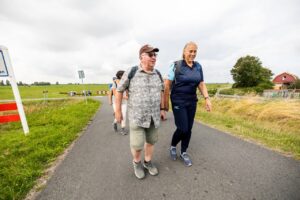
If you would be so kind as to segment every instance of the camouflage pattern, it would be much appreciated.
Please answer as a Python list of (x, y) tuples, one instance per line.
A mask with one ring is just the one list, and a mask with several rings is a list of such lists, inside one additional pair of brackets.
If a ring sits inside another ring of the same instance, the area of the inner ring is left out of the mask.
[(128, 78), (128, 74), (130, 73), (131, 67), (124, 73), (116, 91), (123, 92), (127, 89), (129, 90), (128, 108), (128, 112), (129, 122), (141, 127), (146, 128), (150, 127), (151, 120), (151, 116), (154, 122), (155, 128), (158, 128), (160, 124), (160, 111), (161, 93), (164, 89), (164, 85), (159, 76), (157, 72), (153, 69), (152, 73), (147, 73), (140, 67), (136, 72), (134, 77), (130, 81)]

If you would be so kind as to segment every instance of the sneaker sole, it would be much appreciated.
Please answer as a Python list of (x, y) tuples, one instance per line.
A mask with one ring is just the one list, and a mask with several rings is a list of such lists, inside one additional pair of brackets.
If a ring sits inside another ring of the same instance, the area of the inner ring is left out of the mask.
[(176, 161), (177, 159), (177, 157), (174, 157), (170, 156), (171, 160)]
[(141, 177), (140, 177), (135, 173), (136, 178), (141, 179), (145, 178), (145, 175)]

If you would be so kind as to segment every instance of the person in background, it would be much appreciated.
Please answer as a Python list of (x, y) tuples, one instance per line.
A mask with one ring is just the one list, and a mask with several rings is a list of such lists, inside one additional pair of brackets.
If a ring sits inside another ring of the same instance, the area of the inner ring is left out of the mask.
[(115, 81), (116, 77), (113, 77), (113, 83), (109, 84), (109, 90), (108, 97), (109, 105), (112, 105), (114, 100), (112, 89), (112, 86)]
[[(128, 109), (130, 132), (130, 145), (133, 158), (133, 166), (135, 175), (139, 180), (145, 177), (144, 169), (148, 170), (149, 174), (154, 176), (159, 174), (157, 167), (152, 162), (154, 149), (154, 145), (158, 140), (158, 132), (160, 124), (160, 119), (165, 119), (164, 96), (164, 85), (159, 71), (154, 68), (156, 62), (157, 52), (160, 50), (149, 45), (143, 45), (139, 52), (140, 65), (130, 68), (125, 72), (117, 89), (116, 104), (116, 117), (117, 121), (121, 121), (124, 116), (121, 112), (121, 107), (123, 92), (129, 90)], [(144, 162), (141, 161), (141, 153), (144, 148)]]
[[(174, 133), (171, 141), (170, 152), (170, 156), (172, 160), (177, 160), (177, 152), (176, 147), (179, 142), (181, 142), (181, 150), (180, 157), (183, 161), (186, 166), (191, 166), (192, 162), (190, 157), (187, 153), (191, 137), (195, 114), (197, 106), (197, 87), (204, 97), (205, 101), (206, 110), (211, 111), (212, 107), (204, 80), (203, 74), (202, 67), (198, 62), (194, 61), (197, 54), (197, 46), (194, 42), (190, 42), (185, 45), (183, 52), (183, 59), (175, 62), (171, 65), (165, 83), (165, 103), (166, 111), (170, 110), (169, 109), (169, 95), (171, 98), (172, 108), (175, 121), (176, 129)], [(171, 89), (171, 95), (169, 94)]]
[(109, 84), (109, 90), (108, 97), (109, 105), (111, 105), (113, 109), (113, 117), (114, 115), (113, 128), (116, 133), (117, 131), (117, 124), (115, 118), (115, 112), (113, 104), (115, 99), (114, 95), (113, 94), (112, 87), (116, 79), (116, 77), (113, 77), (113, 83), (111, 84)]
[[(127, 103), (128, 96), (128, 92), (126, 91), (122, 94), (124, 94), (122, 97), (122, 101), (121, 110), (123, 117), (121, 121), (121, 129), (120, 133), (123, 135), (127, 135), (126, 124)], [(113, 104), (114, 114), (116, 110), (116, 102), (115, 104), (117, 92), (116, 90), (125, 71), (121, 70), (116, 73), (116, 78), (113, 83), (111, 88), (113, 96), (114, 96), (112, 106)], [(113, 128), (116, 133), (118, 130), (117, 123), (117, 119), (115, 118), (114, 117)]]

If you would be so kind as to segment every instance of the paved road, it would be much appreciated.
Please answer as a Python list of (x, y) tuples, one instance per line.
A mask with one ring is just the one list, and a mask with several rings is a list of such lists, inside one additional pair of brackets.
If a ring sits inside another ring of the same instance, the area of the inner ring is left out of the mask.
[(283, 156), (259, 146), (244, 141), (201, 124), (195, 122), (189, 152), (193, 160), (193, 166), (189, 168), (185, 167), (179, 160), (171, 161), (168, 156), (168, 149), (172, 133), (174, 129), (173, 118), (169, 113), (167, 121), (163, 122), (158, 144), (156, 145), (154, 161), (159, 168), (160, 174), (155, 177), (149, 175), (143, 180), (136, 179), (133, 172), (129, 147), (129, 137), (119, 135), (113, 132), (111, 127), (112, 115), (111, 107), (107, 104), (106, 99), (102, 99), (104, 104), (94, 120), (56, 171), (46, 187), (40, 194), (37, 199), (44, 200), (63, 200), (74, 199), (78, 200), (119, 199), (133, 200), (138, 199), (170, 199), (174, 200), (191, 199), (209, 199), (218, 200), (243, 199), (252, 200), (257, 199), (300, 200), (300, 162)]

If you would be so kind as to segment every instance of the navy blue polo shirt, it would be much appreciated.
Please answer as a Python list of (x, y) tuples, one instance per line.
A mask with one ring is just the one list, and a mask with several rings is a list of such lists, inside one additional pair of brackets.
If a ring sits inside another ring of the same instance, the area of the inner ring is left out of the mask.
[(172, 103), (180, 103), (193, 102), (198, 100), (197, 97), (196, 91), (199, 84), (204, 81), (202, 67), (199, 62), (193, 62), (193, 66), (189, 67), (183, 59), (179, 72), (175, 78), (175, 64), (173, 63), (170, 67), (167, 79), (172, 81), (171, 98)]

